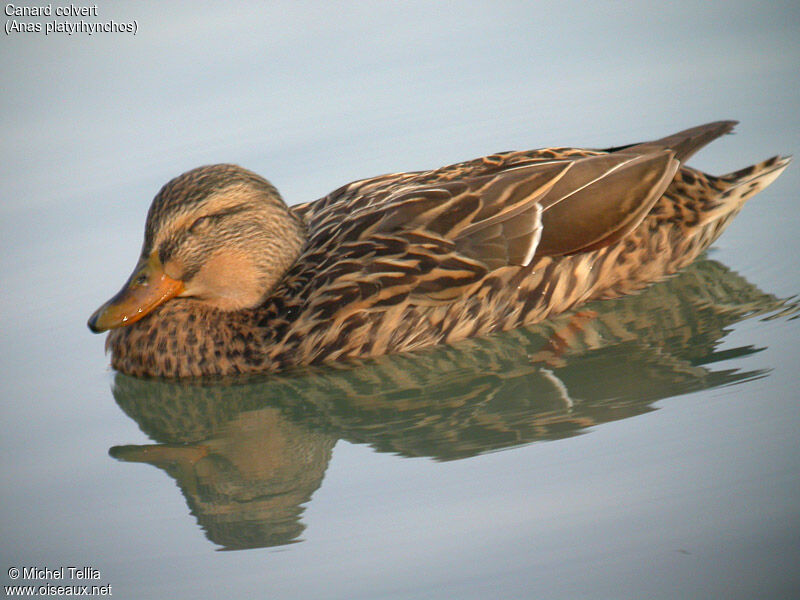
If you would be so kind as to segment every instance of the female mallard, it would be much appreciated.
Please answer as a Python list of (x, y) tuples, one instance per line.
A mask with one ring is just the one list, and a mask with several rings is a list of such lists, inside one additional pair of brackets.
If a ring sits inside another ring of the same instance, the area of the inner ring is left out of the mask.
[(175, 377), (264, 372), (325, 361), (406, 351), (537, 322), (590, 300), (614, 297), (635, 291), (685, 266), (714, 241), (747, 199), (772, 182), (790, 161), (780, 157), (717, 178), (684, 166), (683, 162), (704, 145), (732, 129), (736, 122), (724, 121), (696, 127), (656, 141), (602, 150), (559, 148), (497, 154), (427, 172), (390, 174), (351, 183), (312, 203), (287, 208), (276, 189), (262, 177), (235, 165), (213, 165), (192, 170), (168, 182), (154, 199), (147, 216), (144, 246), (137, 266), (122, 290), (92, 315), (88, 326), (96, 332), (112, 329), (107, 340), (114, 368), (129, 374)]

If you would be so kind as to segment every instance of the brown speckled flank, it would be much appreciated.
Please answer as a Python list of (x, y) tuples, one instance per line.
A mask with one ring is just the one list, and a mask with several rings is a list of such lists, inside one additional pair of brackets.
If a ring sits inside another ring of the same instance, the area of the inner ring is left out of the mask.
[(287, 209), (271, 184), (238, 166), (220, 165), (199, 168), (170, 181), (156, 197), (148, 215), (143, 259), (155, 255), (169, 278), (182, 283), (181, 294), (166, 301), (136, 323), (112, 329), (107, 341), (114, 368), (127, 374), (178, 377), (276, 371), (299, 365), (407, 351), (534, 323), (593, 299), (610, 298), (633, 292), (688, 265), (716, 239), (749, 198), (774, 180), (790, 161), (777, 157), (719, 178), (682, 165), (700, 147), (732, 129), (736, 122), (726, 121), (700, 126), (654, 142), (602, 150), (559, 148), (497, 154), (427, 172), (390, 174), (351, 183), (312, 203)]

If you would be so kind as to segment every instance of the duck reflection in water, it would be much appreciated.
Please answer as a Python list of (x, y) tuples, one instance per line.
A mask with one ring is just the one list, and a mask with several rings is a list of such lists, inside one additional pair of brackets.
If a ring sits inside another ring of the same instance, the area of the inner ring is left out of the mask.
[(583, 310), (526, 328), (420, 352), (307, 369), (247, 380), (199, 383), (137, 379), (117, 373), (113, 391), (117, 403), (157, 444), (113, 447), (110, 455), (126, 462), (147, 462), (166, 471), (179, 485), (193, 514), (211, 542), (230, 550), (288, 544), (298, 540), (304, 528), (301, 519), (304, 506), (321, 484), (336, 440), (369, 444), (378, 451), (443, 460), (461, 459), (494, 450), (580, 434), (589, 427), (651, 411), (655, 401), (685, 393), (743, 382), (766, 375), (768, 370), (745, 371), (715, 368), (715, 363), (758, 352), (752, 345), (722, 350), (716, 349), (732, 325), (748, 317), (783, 318), (798, 307), (762, 292), (716, 261), (702, 259), (673, 279), (655, 285), (641, 295), (585, 306)]

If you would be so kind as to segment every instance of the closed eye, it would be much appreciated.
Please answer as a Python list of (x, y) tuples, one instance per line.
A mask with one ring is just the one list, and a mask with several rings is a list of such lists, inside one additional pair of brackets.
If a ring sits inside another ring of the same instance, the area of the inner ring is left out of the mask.
[(198, 229), (208, 223), (213, 216), (209, 215), (208, 216), (204, 216), (197, 219), (192, 224), (189, 228), (189, 233), (196, 233)]
[(196, 233), (197, 229), (206, 225), (214, 221), (216, 221), (228, 216), (242, 212), (248, 209), (247, 205), (241, 204), (233, 206), (212, 214), (202, 216), (195, 220), (189, 228), (189, 233)]

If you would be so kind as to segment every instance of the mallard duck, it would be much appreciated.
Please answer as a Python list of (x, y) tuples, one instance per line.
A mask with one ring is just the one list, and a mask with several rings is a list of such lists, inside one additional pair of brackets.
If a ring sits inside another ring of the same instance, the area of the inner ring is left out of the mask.
[(200, 167), (172, 179), (157, 193), (147, 215), (144, 244), (139, 261), (123, 289), (90, 317), (88, 325), (95, 333), (111, 329), (106, 342), (114, 369), (137, 376), (194, 377), (275, 371), (315, 363), (409, 351), (538, 322), (585, 302), (632, 293), (685, 267), (716, 239), (747, 199), (777, 179), (791, 158), (777, 157), (718, 178), (683, 165), (701, 147), (733, 129), (736, 121), (721, 121), (692, 128), (658, 140), (601, 150), (558, 148), (500, 153), (430, 171), (388, 174), (351, 183), (314, 202), (288, 207), (268, 180), (239, 166), (224, 164)]

